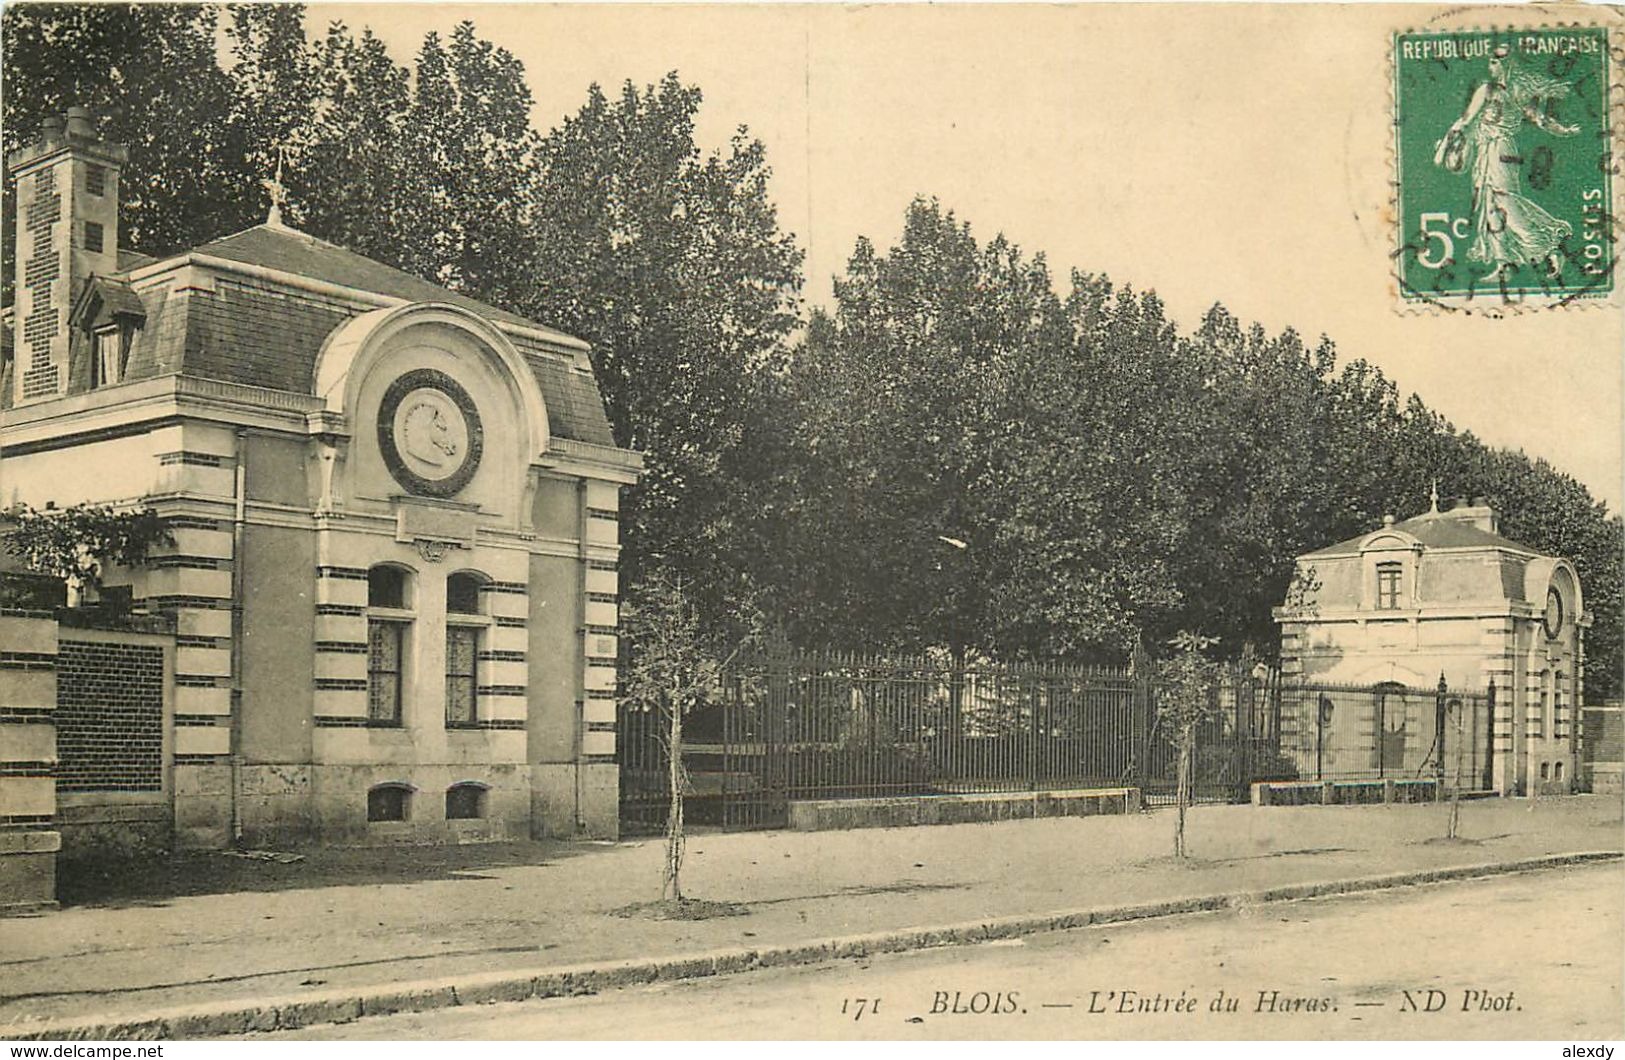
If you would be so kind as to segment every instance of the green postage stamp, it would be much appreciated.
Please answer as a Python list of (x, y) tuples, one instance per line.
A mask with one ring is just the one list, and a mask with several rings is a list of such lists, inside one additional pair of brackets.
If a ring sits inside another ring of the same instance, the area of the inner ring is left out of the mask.
[(1611, 180), (1614, 164), (1609, 102), (1611, 63), (1607, 28), (1577, 26), (1473, 31), (1424, 31), (1395, 34), (1393, 45), (1397, 219), (1396, 277), (1405, 302), (1463, 306), (1476, 300), (1487, 308), (1523, 304), (1559, 304), (1606, 296), (1614, 290), (1616, 259)]

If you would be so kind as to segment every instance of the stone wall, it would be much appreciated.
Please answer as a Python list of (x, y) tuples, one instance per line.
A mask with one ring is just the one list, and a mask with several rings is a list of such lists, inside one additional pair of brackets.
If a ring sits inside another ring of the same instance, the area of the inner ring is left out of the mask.
[(1625, 790), (1625, 743), (1625, 709), (1617, 703), (1585, 707), (1582, 712), (1581, 752), (1579, 790), (1619, 797)]
[(56, 827), (55, 765), (57, 756), (54, 717), (56, 694), (57, 627), (53, 618), (46, 613), (0, 611), (0, 704), (0, 915), (35, 911), (55, 906), (56, 862), (61, 837)]

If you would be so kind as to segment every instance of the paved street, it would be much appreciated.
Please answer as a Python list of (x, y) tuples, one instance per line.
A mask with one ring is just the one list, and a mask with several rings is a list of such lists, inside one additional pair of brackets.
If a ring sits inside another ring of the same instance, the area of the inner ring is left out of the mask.
[[(695, 921), (609, 915), (657, 894), (662, 846), (656, 841), (603, 844), (542, 843), (375, 850), (311, 849), (303, 861), (287, 864), (200, 854), (179, 857), (142, 877), (107, 881), (95, 892), (82, 880), (73, 905), (49, 916), (0, 920), (0, 1025), (21, 1033), (40, 1020), (127, 1020), (191, 1005), (258, 1013), (321, 998), (356, 998), (400, 984), (452, 984), (469, 975), (531, 975), (562, 968), (627, 960), (659, 961), (718, 951), (790, 946), (855, 935), (1170, 900), (1620, 848), (1620, 806), (1612, 800), (1579, 797), (1559, 800), (1489, 800), (1464, 807), (1461, 842), (1439, 842), (1445, 808), (1431, 805), (1259, 809), (1247, 806), (1197, 807), (1192, 816), (1193, 860), (1177, 865), (1166, 856), (1173, 816), (1163, 813), (844, 832), (704, 834), (691, 839), (685, 881), (690, 895), (741, 903), (748, 915)], [(1566, 922), (1574, 914), (1564, 906), (1553, 919)]]
[[(312, 1028), (287, 1037), (332, 1039), (899, 1038), (1255, 1038), (1616, 1039), (1622, 1034), (1622, 866), (1608, 865), (1476, 881), (1029, 937), (1024, 940), (630, 989), (593, 997), (474, 1007)], [(1212, 1011), (1221, 990), (1236, 1010)]]

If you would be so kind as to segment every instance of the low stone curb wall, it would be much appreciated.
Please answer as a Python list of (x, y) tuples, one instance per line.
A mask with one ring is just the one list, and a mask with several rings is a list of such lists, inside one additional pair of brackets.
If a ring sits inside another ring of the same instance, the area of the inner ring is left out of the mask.
[(728, 949), (674, 957), (491, 972), (365, 988), (340, 988), (251, 1003), (230, 1002), (174, 1008), (137, 1016), (28, 1022), (0, 1026), (0, 1040), (159, 1040), (203, 1038), (298, 1028), (371, 1016), (488, 1003), (592, 994), (614, 988), (946, 946), (963, 945), (1066, 929), (1183, 914), (1251, 907), (1260, 904), (1365, 892), (1621, 859), (1620, 851), (1593, 851), (1348, 879), (1285, 885), (1260, 891), (1230, 893), (1044, 914), (1031, 914), (750, 949)]
[(788, 807), (788, 828), (797, 831), (813, 831), (989, 822), (1024, 819), (1135, 813), (1141, 806), (1141, 792), (1135, 787), (1097, 789), (930, 795), (856, 799), (792, 800)]
[(1252, 785), (1252, 803), (1256, 806), (1331, 805), (1359, 805), (1428, 802), (1434, 801), (1438, 782), (1432, 778), (1384, 779), (1346, 781), (1273, 781), (1257, 782)]

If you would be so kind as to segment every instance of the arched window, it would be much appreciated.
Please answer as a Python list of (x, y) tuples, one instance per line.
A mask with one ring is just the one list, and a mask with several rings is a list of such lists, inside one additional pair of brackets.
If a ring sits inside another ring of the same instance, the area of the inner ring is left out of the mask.
[(411, 801), (413, 790), (411, 786), (402, 782), (389, 782), (374, 786), (368, 791), (367, 802), (367, 818), (369, 822), (405, 821), (409, 819)]
[(413, 616), (410, 610), (410, 573), (402, 568), (390, 565), (377, 565), (368, 570), (368, 723), (380, 726), (400, 726), (403, 716), (403, 686), (409, 633)]
[(407, 586), (408, 572), (402, 568), (391, 565), (377, 565), (368, 570), (368, 606), (374, 608), (406, 609), (407, 605)]
[(482, 610), (480, 596), (485, 580), (478, 575), (470, 572), (457, 572), (447, 578), (447, 612), (453, 614), (480, 614)]
[(478, 662), (483, 638), (482, 589), (487, 580), (474, 572), (458, 572), (449, 576), (446, 583), (447, 637), (446, 662), (446, 724), (448, 728), (475, 727), (479, 722), (478, 697)]
[(446, 792), (445, 815), (447, 820), (480, 819), (486, 817), (486, 807), (488, 786), (477, 782), (462, 782), (449, 787)]

